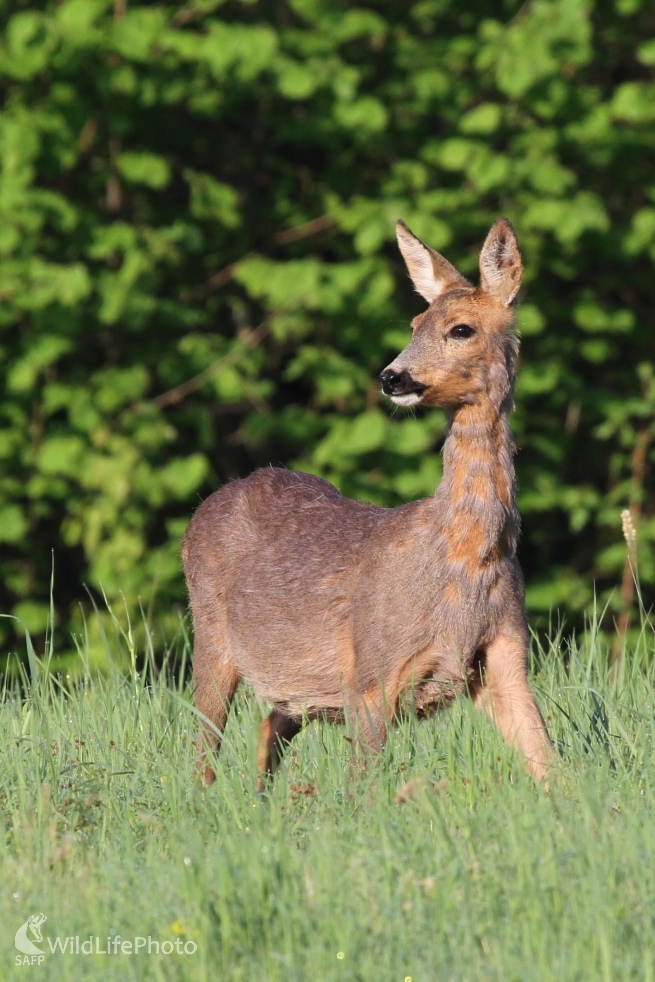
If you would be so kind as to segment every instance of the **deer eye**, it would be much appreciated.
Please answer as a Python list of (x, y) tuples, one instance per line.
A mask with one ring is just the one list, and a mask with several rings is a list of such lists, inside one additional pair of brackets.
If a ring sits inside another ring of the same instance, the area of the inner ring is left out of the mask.
[(457, 339), (466, 339), (471, 337), (476, 333), (474, 329), (468, 325), (464, 324), (460, 324), (453, 327), (448, 333), (449, 337)]

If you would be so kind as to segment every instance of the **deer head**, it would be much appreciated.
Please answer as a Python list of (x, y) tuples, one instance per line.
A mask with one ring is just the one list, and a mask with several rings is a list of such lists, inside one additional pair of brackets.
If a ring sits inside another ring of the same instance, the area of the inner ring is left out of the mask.
[(513, 381), (513, 366), (517, 343), (512, 331), (516, 297), (521, 283), (522, 263), (515, 234), (510, 222), (501, 218), (495, 222), (488, 234), (480, 255), (481, 286), (475, 288), (443, 257), (416, 237), (402, 221), (396, 227), (399, 246), (415, 288), (429, 303), (428, 309), (412, 320), (412, 341), (380, 375), (383, 391), (398, 405), (411, 406), (420, 404), (438, 406), (451, 410), (490, 399), (500, 405), (510, 389)]

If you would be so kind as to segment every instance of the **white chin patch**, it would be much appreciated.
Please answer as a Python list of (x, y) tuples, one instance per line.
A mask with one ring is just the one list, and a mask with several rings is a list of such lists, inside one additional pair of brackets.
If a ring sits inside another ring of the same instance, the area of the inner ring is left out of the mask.
[(401, 395), (391, 396), (392, 401), (399, 406), (407, 407), (419, 404), (422, 400), (422, 395), (414, 392)]

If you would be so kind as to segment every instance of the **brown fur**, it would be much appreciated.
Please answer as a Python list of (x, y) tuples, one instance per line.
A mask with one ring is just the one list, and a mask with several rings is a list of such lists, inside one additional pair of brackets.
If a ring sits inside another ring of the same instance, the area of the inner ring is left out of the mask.
[[(480, 257), (482, 284), (475, 290), (452, 266), (398, 223), (398, 241), (415, 284), (430, 306), (414, 321), (411, 343), (382, 374), (383, 388), (398, 403), (444, 406), (449, 421), (442, 480), (433, 497), (389, 510), (343, 498), (333, 486), (315, 476), (272, 468), (258, 471), (215, 492), (197, 510), (185, 536), (183, 554), (195, 630), (194, 675), (197, 707), (207, 720), (199, 739), (199, 772), (207, 784), (215, 777), (206, 755), (218, 744), (237, 685), (243, 679), (275, 707), (261, 728), (258, 761), (262, 776), (274, 771), (284, 743), (292, 739), (305, 721), (317, 718), (350, 722), (362, 748), (376, 750), (383, 744), (388, 726), (408, 702), (424, 717), (464, 692), (493, 717), (509, 743), (525, 754), (527, 767), (538, 780), (544, 777), (553, 751), (526, 677), (528, 639), (522, 576), (515, 555), (519, 524), (514, 498), (513, 444), (507, 420), (511, 408), (517, 340), (511, 332), (522, 267), (515, 236), (509, 223), (501, 219), (491, 228)], [(469, 337), (449, 333), (460, 324), (476, 332)]]

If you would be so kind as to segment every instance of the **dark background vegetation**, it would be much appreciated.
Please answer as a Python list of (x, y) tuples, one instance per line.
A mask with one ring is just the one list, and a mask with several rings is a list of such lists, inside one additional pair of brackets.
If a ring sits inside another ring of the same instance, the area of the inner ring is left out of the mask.
[[(186, 4), (96, 0), (31, 3), (12, 0), (0, 9), (0, 353), (0, 611), (16, 616), (37, 638), (47, 630), (52, 572), (59, 650), (72, 650), (92, 598), (134, 615), (142, 605), (163, 645), (185, 606), (178, 545), (195, 504), (221, 483), (271, 462), (311, 470), (333, 480), (345, 493), (388, 505), (432, 493), (440, 472), (441, 413), (392, 416), (380, 397), (376, 374), (408, 340), (407, 324), (423, 305), (411, 288), (393, 240), (397, 217), (474, 278), (479, 248), (493, 219), (506, 214), (518, 230), (526, 267), (519, 322), (523, 340), (515, 418), (523, 534), (520, 551), (533, 623), (542, 624), (556, 607), (574, 626), (597, 596), (608, 605), (607, 625), (634, 603), (619, 513), (628, 506), (638, 526), (640, 576), (646, 604), (655, 579), (652, 459), (655, 430), (654, 330), (655, 188), (655, 9), (649, 0), (484, 0), (469, 5), (451, 0), (344, 2), (340, 0), (190, 0)], [(0, 620), (2, 651), (16, 650), (21, 631), (8, 619)], [(101, 650), (96, 620), (88, 649)]]

